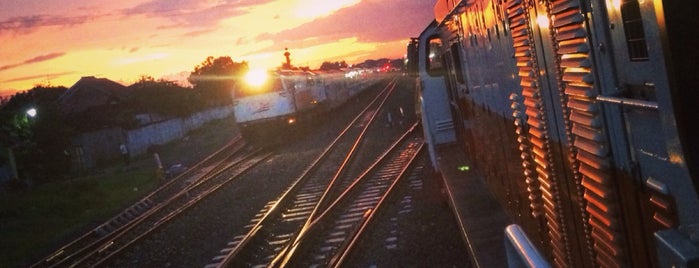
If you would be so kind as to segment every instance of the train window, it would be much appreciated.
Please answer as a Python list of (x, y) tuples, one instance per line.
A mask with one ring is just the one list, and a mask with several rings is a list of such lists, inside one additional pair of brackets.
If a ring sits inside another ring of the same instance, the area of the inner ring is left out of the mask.
[(442, 43), (438, 36), (433, 36), (429, 41), (429, 46), (425, 49), (427, 49), (427, 60), (426, 58), (427, 66), (427, 70), (430, 75), (437, 76), (443, 75), (442, 68), (443, 70), (443, 62), (441, 48), (442, 50)]
[(464, 84), (465, 83), (465, 79), (464, 78), (461, 64), (459, 47), (458, 43), (455, 43), (451, 45), (451, 49), (452, 61), (453, 62), (456, 79), (460, 84)]
[(631, 61), (644, 61), (648, 60), (648, 54), (640, 8), (638, 0), (624, 0), (621, 6), (621, 13), (629, 56)]
[(284, 87), (288, 90), (286, 91), (292, 91), (296, 90), (299, 86), (295, 78), (293, 77), (287, 77), (283, 78)]

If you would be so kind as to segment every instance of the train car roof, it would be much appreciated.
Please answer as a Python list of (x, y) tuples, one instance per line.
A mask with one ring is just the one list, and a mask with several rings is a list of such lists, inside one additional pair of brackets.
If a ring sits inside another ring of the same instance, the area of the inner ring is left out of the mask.
[(313, 72), (301, 70), (292, 70), (285, 69), (281, 70), (277, 70), (275, 73), (279, 75), (286, 76), (302, 76), (315, 75)]

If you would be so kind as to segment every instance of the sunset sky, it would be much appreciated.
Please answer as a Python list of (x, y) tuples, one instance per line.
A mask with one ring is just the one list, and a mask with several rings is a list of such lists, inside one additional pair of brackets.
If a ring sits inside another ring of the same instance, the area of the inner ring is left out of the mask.
[(252, 67), (271, 68), (281, 64), (285, 47), (290, 48), (292, 64), (317, 68), (324, 61), (345, 61), (355, 63), (366, 59), (403, 57), (409, 37), (417, 36), (431, 20), (434, 1), (428, 0), (118, 0), (0, 0), (0, 91), (29, 89), (38, 84), (60, 85), (70, 87), (82, 76), (103, 77), (128, 85), (134, 82), (142, 75), (175, 80), (185, 77), (208, 56), (229, 56), (235, 61), (247, 61)]

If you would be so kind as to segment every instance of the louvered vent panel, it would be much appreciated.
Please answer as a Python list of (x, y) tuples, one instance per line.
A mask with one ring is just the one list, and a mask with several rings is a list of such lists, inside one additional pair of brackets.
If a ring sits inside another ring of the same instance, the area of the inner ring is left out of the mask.
[(605, 138), (599, 130), (583, 125), (579, 124), (574, 124), (573, 126), (572, 133), (578, 136), (597, 142), (603, 141)]
[(577, 99), (570, 99), (568, 102), (568, 106), (571, 110), (572, 109), (585, 112), (595, 113), (599, 110), (597, 110), (597, 106), (593, 103), (584, 101)]
[(648, 200), (649, 208), (652, 214), (652, 220), (653, 228), (656, 230), (666, 229), (676, 227), (678, 220), (677, 221), (676, 205), (674, 199), (668, 195), (652, 189), (649, 189), (647, 195)]
[[(536, 217), (543, 215), (546, 220), (546, 226), (548, 230), (549, 242), (553, 259), (552, 263), (560, 267), (570, 266), (569, 249), (566, 240), (565, 224), (562, 214), (559, 199), (558, 185), (551, 169), (551, 154), (549, 146), (548, 129), (545, 121), (543, 102), (538, 84), (538, 67), (536, 63), (536, 52), (532, 46), (529, 12), (528, 13), (530, 1), (509, 1), (507, 5), (508, 17), (514, 41), (513, 45), (522, 91), (521, 96), (515, 94), (511, 97), (513, 112), (520, 117), (516, 123), (518, 137), (529, 196), (531, 202), (532, 214)], [(521, 125), (522, 121), (527, 124)]]
[(578, 193), (587, 202), (581, 211), (582, 217), (587, 219), (586, 232), (592, 240), (588, 242), (589, 255), (599, 267), (619, 267), (625, 265), (622, 250), (619, 209), (617, 205), (610, 166), (608, 142), (604, 133), (599, 104), (595, 102), (594, 76), (591, 69), (590, 48), (584, 23), (585, 19), (581, 12), (578, 0), (551, 1), (548, 6), (552, 16), (553, 33), (559, 58), (558, 62), (559, 86), (562, 97), (566, 99), (564, 109), (567, 115), (566, 124), (570, 143), (573, 166), (578, 169), (573, 171), (579, 184)]
[(591, 87), (584, 86), (572, 85), (568, 84), (570, 85), (566, 85), (564, 93), (567, 95), (569, 95), (582, 98), (592, 98), (596, 95), (592, 89)]
[[(534, 154), (531, 150), (532, 147), (526, 133), (530, 132), (525, 122), (529, 120), (528, 118), (538, 116), (538, 114), (529, 110), (527, 106), (522, 106), (522, 97), (514, 93), (510, 97), (515, 123), (517, 138), (521, 155), (523, 171), (527, 188), (532, 217), (538, 218), (543, 215), (543, 207), (542, 194), (539, 183), (536, 176)], [(524, 13), (524, 8), (520, 0), (507, 2), (507, 9), (512, 35), (514, 41), (513, 45), (517, 59), (517, 65), (520, 76), (524, 73), (526, 78), (521, 80), (520, 85), (526, 89), (522, 91), (526, 101), (537, 93), (531, 87), (534, 83), (529, 75), (532, 64), (529, 58), (530, 54), (528, 49), (530, 42), (526, 27), (526, 17)]]
[(577, 159), (582, 163), (584, 163), (594, 168), (601, 169), (606, 169), (610, 167), (611, 165), (607, 158), (600, 157), (583, 151), (578, 151), (577, 155)]

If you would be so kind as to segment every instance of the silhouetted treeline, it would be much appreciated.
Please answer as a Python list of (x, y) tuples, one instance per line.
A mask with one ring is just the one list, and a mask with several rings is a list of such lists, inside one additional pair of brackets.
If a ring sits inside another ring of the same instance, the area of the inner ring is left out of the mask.
[(345, 61), (329, 62), (325, 61), (327, 62), (323, 62), (319, 68), (319, 69), (324, 71), (331, 70), (339, 70), (343, 68), (347, 68), (349, 66), (348, 65)]
[(194, 70), (189, 76), (188, 81), (194, 86), (194, 90), (210, 105), (222, 105), (232, 103), (232, 91), (238, 78), (243, 76), (249, 69), (248, 63), (244, 61), (240, 62), (235, 62), (229, 56), (224, 56), (216, 58), (209, 56), (200, 64), (196, 66)]
[(169, 116), (181, 117), (186, 116), (204, 109), (206, 101), (199, 96), (202, 96), (198, 92), (191, 88), (185, 88), (172, 81), (160, 80), (156, 81), (153, 77), (147, 76), (142, 76), (138, 81), (129, 87), (132, 91), (127, 102), (127, 107), (132, 114), (153, 113)]

